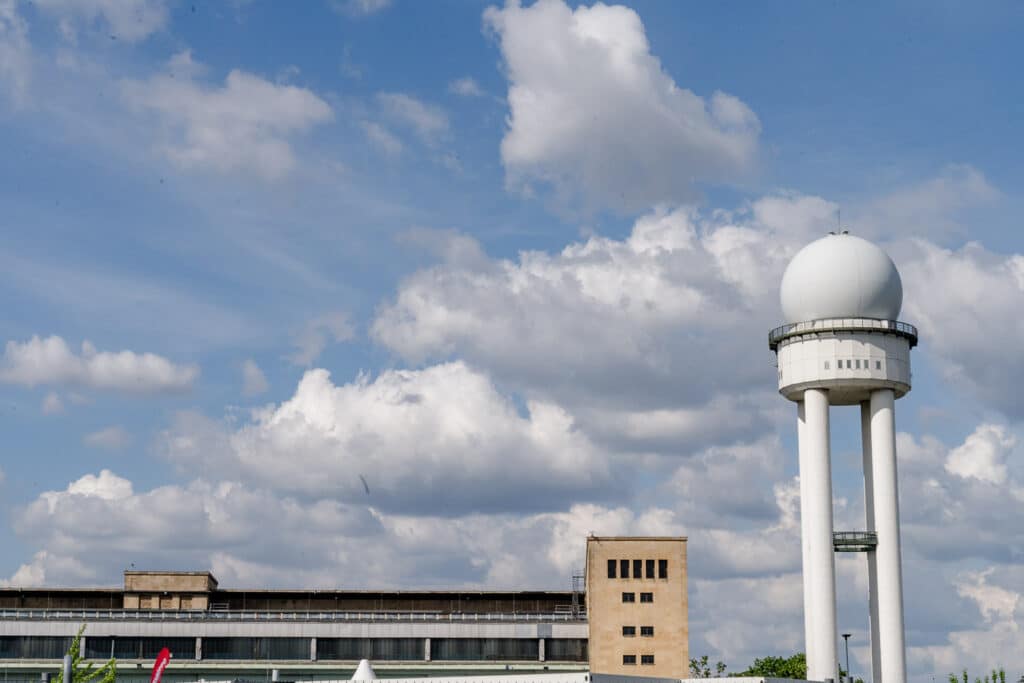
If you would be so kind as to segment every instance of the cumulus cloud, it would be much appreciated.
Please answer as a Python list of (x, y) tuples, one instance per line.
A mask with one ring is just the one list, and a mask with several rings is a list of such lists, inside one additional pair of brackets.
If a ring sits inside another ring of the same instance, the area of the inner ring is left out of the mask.
[(138, 42), (164, 27), (168, 18), (168, 13), (165, 0), (33, 0), (34, 4), (59, 20), (62, 31), (67, 38), (74, 40), (78, 27), (101, 24), (105, 34), (113, 38), (130, 42)]
[(982, 424), (966, 440), (962, 445), (950, 451), (945, 463), (946, 471), (962, 478), (972, 478), (993, 484), (1001, 484), (1006, 482), (1008, 474), (1006, 463), (1007, 456), (1016, 444), (1016, 440), (1002, 425)]
[(343, 312), (330, 312), (317, 317), (309, 321), (296, 336), (294, 340), (295, 352), (289, 357), (292, 362), (301, 366), (309, 366), (315, 361), (330, 343), (338, 343), (354, 339), (355, 332), (347, 314)]
[(263, 372), (253, 359), (248, 359), (242, 363), (242, 379), (243, 381), (242, 394), (248, 397), (255, 396), (264, 393), (269, 389), (269, 385)]
[(193, 415), (184, 415), (162, 440), (167, 457), (187, 469), (214, 468), (288, 491), (336, 497), (340, 500), (371, 503), (383, 510), (428, 511), (452, 515), (474, 510), (550, 509), (568, 498), (575, 500), (611, 495), (613, 476), (607, 456), (575, 428), (571, 416), (554, 404), (528, 401), (523, 413), (483, 375), (458, 362), (412, 371), (387, 371), (372, 379), (364, 376), (349, 384), (335, 385), (326, 370), (307, 371), (292, 398), (277, 406), (255, 412), (252, 421), (236, 428), (218, 425)]
[(60, 336), (42, 338), (34, 336), (26, 342), (8, 341), (0, 364), (0, 383), (17, 384), (29, 387), (40, 385), (76, 385), (95, 389), (143, 393), (162, 393), (188, 391), (199, 376), (199, 368), (194, 365), (179, 365), (159, 355), (126, 350), (117, 352), (99, 351), (88, 341), (83, 341), (80, 353), (76, 354)]
[(454, 94), (465, 97), (478, 97), (485, 94), (479, 84), (472, 78), (467, 76), (455, 80), (449, 83), (448, 90)]
[(131, 438), (127, 431), (121, 426), (111, 426), (85, 435), (82, 440), (86, 446), (108, 450), (119, 450), (130, 444)]
[(754, 167), (761, 124), (752, 110), (736, 96), (714, 91), (707, 99), (679, 86), (652, 53), (641, 19), (634, 10), (620, 5), (568, 6), (561, 0), (543, 0), (525, 8), (516, 0), (509, 0), (503, 8), (491, 7), (484, 14), (484, 23), (498, 37), (509, 83), (508, 98), (511, 113), (500, 149), (509, 187), (529, 189), (535, 185), (550, 185), (563, 200), (597, 208), (644, 209), (658, 202), (690, 200), (697, 195), (700, 182), (730, 181)]
[(0, 0), (0, 85), (6, 85), (7, 94), (15, 105), (24, 104), (26, 97), (31, 74), (31, 47), (28, 40), (27, 24), (18, 11), (16, 0)]
[(620, 240), (596, 236), (567, 246), (560, 253), (522, 252), (516, 260), (488, 259), (478, 245), (470, 248), (463, 237), (457, 250), (439, 246), (444, 263), (416, 272), (402, 283), (394, 301), (382, 307), (370, 330), (373, 337), (411, 363), (463, 357), (526, 394), (553, 400), (570, 409), (587, 429), (607, 439), (633, 440), (635, 448), (684, 449), (689, 445), (749, 436), (763, 428), (778, 402), (760, 400), (758, 392), (773, 392), (773, 373), (763, 335), (779, 321), (776, 284), (812, 217), (830, 211), (830, 204), (815, 198), (780, 196), (756, 201), (740, 215), (703, 215), (692, 209), (658, 210), (637, 220), (630, 235)]
[(400, 139), (399, 139), (384, 126), (376, 122), (364, 121), (361, 125), (368, 140), (387, 155), (392, 157), (400, 155), (403, 149), (403, 145)]
[(333, 118), (332, 107), (310, 90), (292, 85), (273, 83), (259, 76), (235, 69), (228, 74), (223, 86), (209, 85), (196, 78), (200, 68), (186, 52), (172, 59), (169, 71), (142, 81), (126, 81), (123, 85), (123, 97), (133, 109), (155, 113), (164, 127), (165, 139), (160, 148), (170, 161), (184, 168), (204, 168), (223, 173), (252, 172), (268, 180), (278, 179), (290, 172), (297, 164), (292, 142), (296, 137)]
[(958, 249), (947, 249), (919, 239), (906, 252), (900, 269), (906, 291), (904, 319), (917, 325), (926, 343), (924, 350), (935, 358), (938, 370), (952, 386), (966, 386), (987, 404), (1013, 417), (1024, 417), (1024, 404), (1019, 399), (1019, 388), (1024, 382), (1024, 357), (1005, 350), (1024, 346), (1024, 319), (1020, 315), (1020, 304), (1024, 291), (1024, 255), (994, 253), (976, 242), (970, 242)]
[(336, 9), (352, 16), (367, 16), (376, 13), (385, 9), (391, 5), (392, 0), (336, 0), (333, 4)]

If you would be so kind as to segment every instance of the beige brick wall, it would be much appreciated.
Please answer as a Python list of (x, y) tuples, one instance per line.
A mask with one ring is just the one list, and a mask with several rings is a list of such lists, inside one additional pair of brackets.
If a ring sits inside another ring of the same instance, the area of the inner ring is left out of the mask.
[[(589, 646), (590, 669), (592, 673), (682, 678), (688, 677), (688, 613), (686, 553), (686, 539), (682, 537), (589, 537), (587, 545), (586, 594), (589, 628)], [(658, 560), (667, 560), (668, 579), (658, 579)], [(616, 578), (607, 578), (607, 562), (610, 558), (616, 560)], [(630, 578), (621, 578), (620, 560), (628, 560)], [(646, 560), (654, 560), (655, 578), (646, 577)], [(643, 572), (640, 578), (633, 577), (634, 560), (641, 560)], [(654, 626), (654, 637), (641, 636), (641, 626)], [(637, 634), (631, 638), (623, 635), (623, 626), (634, 626)], [(624, 664), (622, 655), (636, 655), (636, 665)], [(623, 603), (622, 593), (635, 593), (635, 602)], [(653, 603), (641, 603), (641, 593), (652, 593)], [(654, 664), (642, 664), (642, 655), (654, 655)]]
[(205, 610), (208, 606), (208, 592), (218, 587), (216, 579), (209, 572), (158, 572), (126, 571), (124, 575), (125, 591), (123, 601), (123, 609)]

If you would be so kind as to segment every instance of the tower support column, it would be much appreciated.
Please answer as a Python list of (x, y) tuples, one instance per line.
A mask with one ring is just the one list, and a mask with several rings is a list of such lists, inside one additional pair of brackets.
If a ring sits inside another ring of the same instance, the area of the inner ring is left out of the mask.
[(873, 501), (878, 538), (876, 551), (879, 653), (881, 679), (874, 683), (906, 683), (906, 676), (900, 535), (894, 413), (895, 394), (890, 388), (872, 391), (870, 399), (870, 419)]
[[(871, 424), (871, 408), (870, 401), (863, 401), (861, 405), (861, 431), (863, 459), (865, 509), (865, 529), (869, 532), (877, 532), (875, 517), (874, 489), (872, 471)], [(877, 567), (876, 554), (874, 550), (869, 550), (866, 554), (867, 558), (870, 636), (872, 679), (873, 683), (881, 683), (881, 661), (879, 651), (879, 613)]]
[(821, 389), (806, 389), (803, 397), (804, 423), (799, 445), (801, 473), (802, 486), (801, 515), (804, 534), (807, 544), (805, 574), (804, 580), (809, 586), (805, 611), (811, 613), (811, 618), (804, 623), (814, 631), (808, 637), (807, 670), (808, 679), (817, 680), (836, 679), (838, 674), (835, 582), (830, 447), (829, 404), (828, 391)]
[(809, 446), (807, 441), (805, 404), (800, 400), (797, 404), (798, 422), (798, 456), (801, 511), (801, 529), (803, 596), (803, 610), (805, 625), (805, 649), (807, 661), (810, 661), (811, 653), (817, 651), (815, 645), (815, 636), (817, 629), (814, 621), (813, 596), (811, 591), (813, 570), (809, 549), (810, 535), (810, 515), (807, 511), (806, 507), (809, 496), (807, 489), (809, 477), (805, 473), (810, 471), (807, 461), (810, 457)]

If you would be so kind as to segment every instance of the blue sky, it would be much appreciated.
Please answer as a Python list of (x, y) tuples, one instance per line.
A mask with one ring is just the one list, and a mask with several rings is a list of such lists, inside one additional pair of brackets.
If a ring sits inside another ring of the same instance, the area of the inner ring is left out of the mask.
[[(902, 271), (906, 319), (922, 328), (912, 391), (898, 406), (910, 666), (916, 681), (966, 666), (1022, 668), (1024, 483), (1020, 455), (1024, 266), (1018, 223), (1024, 169), (1019, 160), (1021, 5), (1012, 3), (787, 4), (640, 2), (625, 6), (364, 0), (310, 3), (0, 1), (0, 343), (0, 418), (5, 439), (0, 462), (0, 581), (17, 585), (116, 584), (125, 565), (213, 569), (224, 586), (566, 586), (588, 533), (686, 533), (691, 538), (691, 649), (735, 664), (802, 648), (793, 408), (777, 395), (765, 335), (781, 319), (776, 285), (792, 253), (837, 224), (884, 244)], [(863, 518), (856, 414), (836, 409), (833, 427), (837, 524), (854, 529)], [(866, 663), (865, 573), (856, 558), (839, 559), (840, 617), (862, 670)], [(356, 562), (352, 547), (369, 542), (377, 552), (372, 567)]]

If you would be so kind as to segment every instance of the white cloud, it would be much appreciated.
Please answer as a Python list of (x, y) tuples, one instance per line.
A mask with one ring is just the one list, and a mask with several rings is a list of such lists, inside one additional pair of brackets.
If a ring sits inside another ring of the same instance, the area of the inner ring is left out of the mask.
[(767, 411), (778, 409), (777, 402), (759, 400), (760, 392), (775, 393), (764, 333), (779, 322), (776, 284), (789, 257), (797, 249), (807, 214), (817, 215), (829, 206), (825, 201), (799, 197), (775, 197), (754, 203), (742, 216), (703, 216), (694, 210), (656, 211), (637, 220), (629, 237), (619, 240), (596, 236), (567, 246), (559, 253), (522, 252), (516, 260), (488, 259), (477, 246), (441, 252), (447, 262), (416, 272), (403, 282), (393, 303), (382, 306), (370, 329), (373, 337), (411, 363), (462, 357), (526, 394), (557, 402), (571, 411), (590, 432), (612, 440), (616, 433), (640, 447), (686, 452), (687, 439), (724, 441), (749, 435), (766, 426)]
[(243, 381), (242, 394), (248, 397), (255, 396), (264, 393), (269, 389), (269, 385), (263, 372), (253, 359), (248, 359), (242, 363), (242, 375)]
[(425, 143), (432, 145), (437, 143), (441, 137), (449, 131), (449, 122), (446, 113), (438, 106), (425, 103), (409, 95), (402, 93), (379, 93), (376, 98), (385, 116), (397, 123), (411, 128), (418, 137)]
[(962, 445), (950, 451), (945, 463), (946, 471), (962, 478), (972, 478), (993, 484), (1004, 484), (1007, 480), (1008, 474), (1006, 459), (1016, 444), (1016, 440), (1002, 425), (982, 424), (968, 437)]
[(730, 181), (754, 167), (761, 124), (747, 105), (732, 95), (716, 92), (706, 99), (678, 86), (651, 51), (639, 14), (624, 6), (599, 4), (572, 9), (560, 0), (542, 0), (526, 8), (511, 0), (501, 9), (489, 7), (483, 21), (498, 36), (509, 82), (510, 124), (500, 148), (510, 187), (530, 189), (535, 183), (551, 185), (564, 202), (631, 210), (645, 209), (658, 202), (690, 200), (697, 195), (699, 182)]
[(108, 450), (119, 450), (130, 444), (131, 438), (127, 431), (121, 426), (111, 426), (85, 435), (82, 440), (86, 446)]
[(920, 328), (923, 349), (934, 357), (937, 369), (952, 386), (968, 388), (988, 404), (1015, 418), (1024, 415), (1024, 404), (1019, 399), (1019, 388), (1024, 382), (1024, 357), (1006, 350), (1024, 347), (1024, 319), (1020, 314), (1020, 304), (1024, 291), (1024, 255), (993, 253), (974, 241), (956, 250), (945, 249), (919, 239), (907, 249), (900, 267), (905, 289), (905, 311), (903, 318)]
[(389, 156), (397, 156), (402, 153), (403, 147), (402, 142), (384, 126), (375, 122), (364, 121), (361, 125), (368, 140)]
[(307, 371), (292, 398), (278, 406), (255, 411), (252, 421), (239, 427), (214, 423), (186, 414), (162, 438), (166, 455), (187, 471), (217, 471), (285, 490), (372, 504), (382, 510), (429, 511), (452, 515), (470, 510), (550, 509), (564, 506), (566, 501), (608, 495), (615, 489), (607, 456), (574, 427), (571, 416), (554, 404), (528, 402), (522, 415), (509, 399), (499, 394), (487, 377), (458, 362), (413, 371), (387, 371), (372, 380), (364, 376), (349, 384), (334, 385), (325, 369)]
[(347, 14), (355, 16), (367, 16), (376, 13), (385, 9), (391, 5), (392, 0), (340, 0), (333, 3), (336, 8)]
[(32, 0), (35, 4), (47, 13), (59, 19), (61, 28), (67, 38), (74, 39), (77, 26), (81, 24), (90, 25), (102, 21), (104, 33), (112, 38), (132, 42), (138, 42), (164, 27), (168, 18), (166, 3), (162, 0)]
[(199, 376), (199, 368), (194, 365), (178, 365), (159, 355), (125, 350), (117, 352), (99, 351), (88, 341), (83, 341), (80, 354), (75, 354), (60, 336), (43, 337), (34, 336), (24, 343), (9, 341), (6, 345), (0, 368), (0, 383), (17, 384), (30, 387), (41, 385), (77, 385), (95, 389), (123, 391), (135, 393), (160, 393), (188, 391)]
[(289, 358), (294, 364), (302, 366), (310, 366), (320, 355), (329, 344), (345, 342), (354, 338), (355, 332), (346, 313), (342, 312), (331, 312), (319, 316), (308, 322), (296, 336), (293, 342), (296, 350)]
[(448, 88), (449, 92), (464, 97), (478, 97), (485, 94), (479, 84), (472, 77), (463, 77), (450, 82)]
[(49, 392), (44, 398), (41, 405), (41, 412), (46, 415), (58, 414), (64, 412), (64, 407), (63, 402), (60, 397), (56, 392)]
[(172, 60), (171, 66), (176, 72), (156, 75), (145, 81), (126, 81), (123, 86), (124, 99), (136, 110), (154, 112), (164, 125), (166, 140), (162, 146), (163, 153), (173, 162), (184, 168), (207, 168), (222, 173), (251, 171), (268, 180), (280, 178), (290, 172), (296, 165), (292, 139), (333, 118), (333, 111), (327, 103), (310, 90), (292, 85), (275, 84), (256, 75), (235, 69), (227, 75), (223, 87), (210, 86), (195, 80), (196, 67), (186, 52)]
[(0, 84), (6, 85), (11, 101), (17, 106), (25, 103), (31, 74), (31, 47), (29, 43), (27, 24), (20, 15), (15, 0), (0, 0)]

